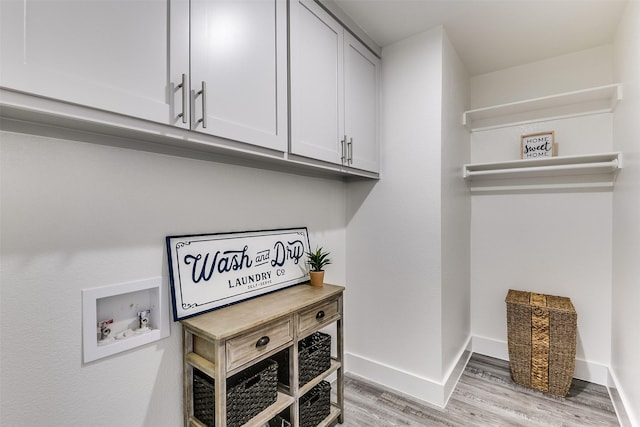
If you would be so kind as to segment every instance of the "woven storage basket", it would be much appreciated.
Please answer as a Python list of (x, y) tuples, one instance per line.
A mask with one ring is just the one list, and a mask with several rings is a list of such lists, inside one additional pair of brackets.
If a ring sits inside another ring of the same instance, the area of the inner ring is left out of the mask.
[(509, 290), (506, 298), (509, 359), (512, 379), (519, 384), (541, 391), (564, 397), (568, 394), (575, 368), (577, 314), (570, 298), (513, 290)]
[(269, 427), (291, 427), (291, 423), (286, 419), (279, 415), (278, 415), (272, 419), (268, 422)]
[(326, 381), (321, 381), (321, 382), (300, 398), (299, 413), (300, 419), (299, 421), (300, 427), (315, 427), (330, 414), (330, 401), (331, 385)]
[[(265, 360), (227, 379), (227, 427), (235, 427), (244, 424), (272, 404), (277, 401), (277, 363), (272, 360)], [(194, 416), (202, 423), (211, 427), (215, 426), (215, 406), (214, 381), (211, 377), (194, 368), (193, 373), (193, 386)]]
[[(331, 336), (322, 332), (317, 332), (299, 341), (298, 345), (299, 375), (299, 385), (302, 386), (330, 368), (331, 362)], [(275, 356), (279, 366), (278, 373), (278, 378), (281, 383), (285, 384), (289, 384), (289, 355), (288, 351), (284, 351)]]

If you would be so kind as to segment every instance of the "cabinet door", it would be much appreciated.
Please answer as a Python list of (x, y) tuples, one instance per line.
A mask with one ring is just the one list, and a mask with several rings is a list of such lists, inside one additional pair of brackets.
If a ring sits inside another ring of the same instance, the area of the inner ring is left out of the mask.
[(191, 97), (189, 78), (190, 66), (189, 67), (190, 55), (189, 45), (190, 41), (190, 0), (168, 0), (170, 4), (170, 13), (169, 26), (170, 30), (169, 47), (170, 56), (168, 94), (170, 106), (170, 124), (184, 128), (190, 129), (191, 105), (190, 101)]
[(168, 64), (169, 56), (168, 27), (170, 8), (169, 0), (132, 1), (128, 0), (100, 0), (84, 1), (62, 0), (1, 0), (0, 5), (0, 86), (11, 89), (164, 123), (173, 123), (169, 92)]
[(287, 86), (286, 61), (287, 57), (286, 2), (281, 0), (191, 0), (191, 88), (193, 100), (192, 129), (223, 137), (283, 151), (287, 149)]
[(290, 5), (291, 57), (291, 142), (290, 151), (295, 154), (334, 163), (340, 163), (343, 155), (341, 142), (344, 138), (343, 43), (344, 31), (340, 24), (330, 16), (314, 2), (309, 0), (292, 0)]
[(349, 166), (373, 172), (379, 172), (379, 135), (378, 128), (379, 106), (379, 84), (380, 60), (351, 34), (345, 33), (345, 132), (347, 136), (347, 162)]

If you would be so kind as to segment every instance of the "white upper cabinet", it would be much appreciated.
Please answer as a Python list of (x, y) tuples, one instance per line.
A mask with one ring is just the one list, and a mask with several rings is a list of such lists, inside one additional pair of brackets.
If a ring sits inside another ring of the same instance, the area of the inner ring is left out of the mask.
[(210, 151), (234, 153), (242, 157), (279, 161), (302, 169), (309, 167), (346, 176), (357, 175), (377, 178), (379, 170), (378, 101), (380, 60), (314, 0), (0, 0), (0, 102), (4, 117), (39, 122), (124, 137)]
[(115, 0), (74, 1), (68, 0), (1, 0), (0, 5), (0, 86), (6, 88), (164, 123), (172, 122), (173, 113), (169, 96), (170, 86), (168, 75), (169, 51), (168, 18), (171, 6), (168, 0), (135, 1)]
[(290, 4), (291, 58), (291, 144), (290, 151), (295, 154), (333, 163), (342, 163), (344, 138), (344, 96), (343, 75), (344, 71), (343, 50), (344, 32), (342, 26), (312, 0), (292, 0)]
[(379, 171), (378, 108), (379, 60), (361, 43), (348, 33), (339, 23), (317, 4), (310, 0), (293, 0), (290, 5), (291, 117), (291, 153), (315, 159), (374, 172)]
[(287, 39), (286, 2), (282, 0), (191, 0), (191, 72), (190, 79), (192, 104), (191, 128), (197, 131), (282, 151), (287, 151)]
[(345, 32), (345, 133), (348, 137), (346, 154), (348, 165), (355, 168), (377, 172), (379, 171), (379, 135), (378, 131), (379, 103), (378, 95), (380, 62), (367, 48), (349, 33)]
[(84, 1), (62, 0), (1, 0), (0, 5), (0, 87), (180, 127), (281, 151), (287, 151), (287, 33), (285, 0), (98, 0)]

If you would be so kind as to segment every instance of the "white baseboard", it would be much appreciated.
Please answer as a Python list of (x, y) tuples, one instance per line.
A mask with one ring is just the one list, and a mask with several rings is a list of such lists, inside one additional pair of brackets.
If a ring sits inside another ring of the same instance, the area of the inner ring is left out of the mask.
[[(604, 365), (579, 359), (576, 362), (574, 377), (583, 380), (601, 385), (608, 386), (608, 367)], [(472, 336), (472, 351), (481, 354), (504, 360), (509, 360), (508, 355), (508, 347), (507, 342), (490, 339), (485, 337)]]
[[(451, 395), (472, 353), (477, 353), (504, 360), (508, 360), (508, 347), (506, 342), (472, 335), (467, 342), (466, 346), (460, 350), (456, 363), (452, 364), (442, 381), (431, 379), (349, 352), (345, 353), (345, 370), (347, 374), (391, 389), (398, 393), (427, 404), (443, 408)], [(574, 377), (583, 380), (602, 385), (607, 387), (622, 427), (640, 427), (636, 414), (629, 412), (624, 408), (633, 408), (620, 387), (614, 372), (604, 365), (583, 360), (577, 359)]]
[[(607, 387), (619, 421), (622, 427), (640, 427), (639, 421), (633, 417), (636, 416), (625, 409), (627, 408), (633, 408), (620, 387), (615, 375), (613, 371), (608, 367), (604, 365), (579, 359), (577, 359), (574, 377), (576, 378)], [(473, 336), (471, 348), (473, 352), (493, 357), (504, 360), (508, 360), (508, 347), (507, 343), (503, 341), (493, 340), (485, 337)]]
[(445, 375), (444, 386), (444, 405), (445, 407), (454, 390), (472, 354), (471, 347), (471, 336), (469, 336), (463, 348), (460, 349), (454, 363)]
[(507, 342), (499, 341), (483, 337), (472, 336), (471, 348), (472, 352), (473, 352), (492, 357), (502, 360), (508, 360), (508, 351)]
[(634, 411), (634, 407), (629, 400), (621, 387), (617, 377), (613, 369), (609, 369), (609, 379), (608, 390), (617, 415), (621, 427), (640, 427), (640, 422), (639, 415), (633, 412)]
[(347, 374), (364, 379), (366, 381), (376, 383), (402, 394), (439, 407), (444, 407), (444, 400), (443, 385), (437, 381), (391, 366), (351, 353), (345, 353), (345, 370)]
[(345, 353), (345, 370), (349, 375), (360, 378), (366, 381), (379, 384), (401, 394), (422, 402), (442, 408), (445, 406), (459, 379), (471, 355), (470, 347), (471, 337), (461, 349), (458, 356), (442, 382), (428, 378), (352, 353)]

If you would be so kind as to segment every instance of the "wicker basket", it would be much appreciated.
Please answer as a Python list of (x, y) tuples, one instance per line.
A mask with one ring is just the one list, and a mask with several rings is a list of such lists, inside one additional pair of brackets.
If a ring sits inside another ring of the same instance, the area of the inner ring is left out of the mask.
[(278, 415), (272, 419), (268, 422), (269, 427), (291, 427), (291, 423), (286, 419), (283, 417), (279, 415)]
[[(227, 379), (227, 427), (233, 427), (242, 425), (258, 414), (277, 400), (277, 363), (272, 360), (265, 360)], [(194, 416), (202, 423), (211, 427), (215, 426), (215, 406), (214, 381), (211, 377), (194, 368), (193, 373), (193, 396)]]
[(326, 381), (321, 381), (321, 382), (300, 398), (299, 413), (300, 419), (299, 421), (300, 427), (315, 427), (330, 414), (330, 401), (331, 385)]
[(512, 379), (519, 384), (541, 391), (564, 397), (568, 394), (575, 368), (577, 314), (570, 298), (513, 290), (509, 290), (506, 298), (509, 359)]
[[(317, 332), (299, 341), (298, 345), (299, 373), (299, 385), (301, 386), (307, 383), (329, 369), (331, 364), (331, 336), (322, 332)], [(275, 356), (279, 366), (278, 375), (279, 381), (284, 384), (289, 384), (289, 355), (288, 351), (284, 351)]]

